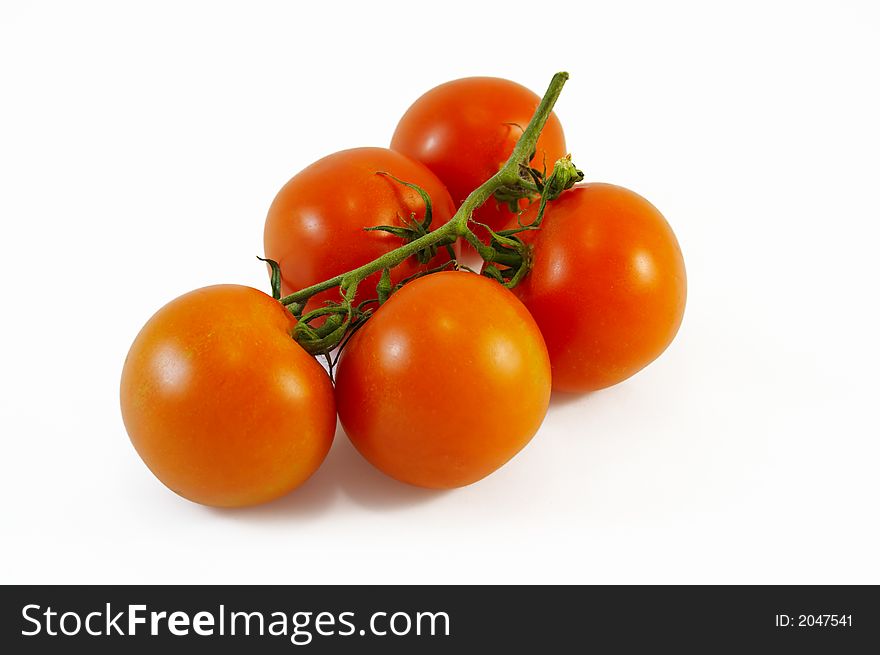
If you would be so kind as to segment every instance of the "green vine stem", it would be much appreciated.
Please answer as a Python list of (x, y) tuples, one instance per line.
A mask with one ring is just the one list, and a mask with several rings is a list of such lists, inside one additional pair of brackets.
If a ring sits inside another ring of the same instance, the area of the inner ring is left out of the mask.
[[(538, 139), (568, 77), (568, 72), (559, 72), (554, 75), (547, 90), (505, 164), (491, 177), (470, 193), (450, 220), (438, 229), (429, 232), (372, 261), (350, 271), (297, 291), (279, 300), (300, 320), (292, 336), (311, 354), (326, 354), (343, 340), (358, 311), (352, 304), (357, 286), (372, 273), (393, 269), (410, 257), (426, 251), (449, 245), (461, 237), (472, 244), (487, 263), (495, 263), (518, 271), (508, 279), (497, 279), (511, 287), (527, 272), (528, 262), (524, 260), (524, 249), (520, 252), (509, 246), (519, 243), (512, 235), (521, 230), (534, 229), (540, 224), (546, 202), (553, 199), (583, 177), (567, 157), (559, 160), (545, 182), (536, 186), (535, 172), (529, 165), (536, 148)], [(505, 191), (521, 189), (524, 197), (534, 197), (535, 190), (541, 194), (540, 212), (533, 224), (501, 233), (491, 233), (493, 246), (482, 243), (469, 227), (472, 214), (498, 191)], [(316, 294), (338, 286), (342, 297), (342, 303), (302, 314), (308, 300)], [(328, 317), (320, 327), (311, 327), (308, 322), (320, 316)]]

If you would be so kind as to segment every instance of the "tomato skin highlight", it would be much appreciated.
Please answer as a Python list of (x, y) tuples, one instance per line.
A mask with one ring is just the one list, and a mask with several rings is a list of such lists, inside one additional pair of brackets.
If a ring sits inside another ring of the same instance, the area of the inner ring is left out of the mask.
[(320, 465), (332, 444), (336, 422), (332, 384), (324, 369), (289, 336), (296, 321), (282, 305), (257, 289), (235, 285), (218, 285), (195, 290), (170, 302), (152, 316), (135, 339), (124, 364), (120, 392), (123, 421), (136, 451), (157, 478), (172, 490), (193, 502), (220, 507), (246, 506), (270, 501), (301, 485)]
[[(416, 100), (399, 121), (391, 142), (391, 148), (425, 164), (445, 184), (457, 207), (475, 189), (498, 171), (511, 154), (518, 139), (540, 102), (540, 97), (525, 87), (505, 79), (489, 77), (472, 77), (452, 81), (433, 88)], [(541, 171), (546, 163), (548, 174), (555, 161), (567, 154), (562, 126), (554, 112), (550, 116), (538, 142), (532, 166)], [(508, 207), (491, 198), (473, 214), (476, 220), (498, 230), (513, 217)], [(523, 200), (519, 203), (524, 207), (527, 201)]]
[[(513, 291), (529, 309), (539, 325), (547, 345), (553, 372), (553, 389), (578, 393), (600, 389), (622, 382), (655, 360), (669, 345), (679, 330), (686, 304), (687, 288), (685, 265), (677, 239), (663, 215), (643, 197), (623, 187), (600, 183), (589, 183), (576, 186), (548, 205), (541, 229), (520, 233), (521, 238), (532, 246), (533, 269)], [(522, 217), (524, 225), (534, 219), (537, 207), (532, 205)]]
[[(445, 187), (426, 167), (400, 153), (384, 148), (355, 148), (334, 153), (315, 162), (290, 179), (277, 194), (268, 212), (264, 230), (265, 257), (279, 262), (282, 279), (282, 294), (286, 295), (359, 267), (404, 244), (401, 238), (382, 231), (367, 232), (362, 228), (383, 225), (403, 226), (402, 218), (408, 221), (413, 211), (420, 222), (425, 216), (425, 206), (418, 192), (376, 172), (388, 172), (401, 180), (421, 186), (431, 198), (433, 212), (432, 229), (448, 222), (456, 210)], [(391, 271), (392, 282), (396, 283), (424, 268), (432, 268), (450, 259), (442, 248), (428, 266), (422, 266), (412, 257)], [(307, 311), (323, 306), (325, 300), (339, 301), (339, 289), (332, 289), (313, 296), (307, 305)], [(374, 288), (381, 274), (377, 273), (362, 282), (358, 294), (359, 299), (375, 297)]]
[(524, 306), (508, 290), (492, 280), (467, 272), (440, 272), (410, 282), (392, 296), (354, 336), (343, 352), (336, 374), (336, 392), (340, 421), (353, 444), (369, 462), (390, 476), (409, 484), (431, 488), (455, 488), (476, 482), (503, 465), (526, 445), (539, 427), (547, 411), (550, 392), (550, 364), (540, 331)]

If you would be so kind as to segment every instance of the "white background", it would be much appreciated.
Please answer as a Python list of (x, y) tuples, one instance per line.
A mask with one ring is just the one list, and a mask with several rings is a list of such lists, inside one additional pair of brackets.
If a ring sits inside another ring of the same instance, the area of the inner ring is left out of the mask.
[[(1, 582), (768, 582), (880, 582), (878, 511), (878, 241), (880, 4), (870, 2), (650, 3), (519, 3), (496, 3), (55, 3), (0, 3), (0, 264), (3, 316), (0, 326), (0, 429), (2, 433)], [(648, 197), (663, 211), (679, 236), (688, 268), (690, 292), (682, 331), (665, 356), (629, 382), (592, 395), (554, 400), (544, 426), (528, 448), (495, 475), (469, 488), (441, 494), (407, 487), (385, 478), (358, 457), (341, 431), (324, 467), (299, 491), (270, 506), (236, 512), (206, 509), (176, 497), (151, 476), (127, 440), (118, 409), (118, 380), (126, 351), (140, 326), (161, 304), (192, 288), (225, 281), (269, 289), (260, 255), (264, 214), (280, 185), (318, 157), (350, 146), (387, 145), (398, 117), (418, 95), (442, 81), (478, 74), (508, 77), (542, 93), (553, 72), (563, 69), (572, 75), (557, 106), (575, 160), (591, 179), (620, 183)]]

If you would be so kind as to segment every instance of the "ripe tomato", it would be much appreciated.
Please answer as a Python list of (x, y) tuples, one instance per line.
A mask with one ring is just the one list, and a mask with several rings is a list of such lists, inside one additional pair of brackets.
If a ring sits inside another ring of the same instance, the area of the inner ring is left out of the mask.
[[(457, 206), (475, 189), (499, 170), (509, 157), (519, 137), (540, 102), (540, 98), (527, 88), (508, 80), (489, 77), (471, 77), (448, 82), (432, 89), (416, 100), (399, 121), (391, 142), (391, 148), (422, 162), (435, 173), (446, 186)], [(562, 127), (555, 114), (551, 114), (539, 139), (532, 165), (542, 171), (545, 161), (549, 173), (555, 161), (567, 154)], [(474, 215), (474, 219), (498, 230), (513, 216), (507, 206), (490, 198)]]
[[(628, 378), (656, 359), (672, 341), (680, 326), (686, 302), (686, 271), (677, 239), (661, 213), (644, 198), (624, 188), (608, 184), (593, 183), (576, 186), (548, 205), (541, 229), (521, 233), (522, 239), (533, 246), (533, 269), (514, 290), (538, 322), (546, 342), (552, 365), (554, 389), (579, 392), (605, 388)], [(524, 224), (535, 218), (535, 205), (523, 215)]]
[[(376, 172), (388, 172), (401, 180), (421, 186), (431, 198), (433, 210), (432, 228), (448, 222), (456, 210), (448, 193), (440, 181), (423, 165), (397, 152), (382, 148), (357, 148), (332, 154), (312, 164), (288, 181), (276, 196), (269, 210), (264, 229), (265, 256), (280, 263), (283, 291), (285, 295), (343, 273), (369, 262), (404, 244), (401, 238), (382, 231), (367, 232), (362, 228), (381, 225), (401, 226), (414, 212), (418, 221), (424, 219), (425, 205), (418, 192)], [(391, 271), (392, 282), (396, 283), (422, 269), (413, 257)], [(308, 302), (307, 311), (322, 306), (325, 300), (339, 301), (339, 290), (332, 289), (315, 296)], [(381, 276), (379, 272), (361, 283), (358, 298), (364, 299), (376, 296), (373, 289)], [(436, 258), (426, 266), (432, 267), (450, 259), (442, 248)]]
[(319, 466), (329, 450), (335, 431), (335, 412), (332, 386), (326, 371), (289, 336), (296, 321), (277, 301), (255, 289), (234, 285), (220, 285), (194, 290), (166, 304), (149, 320), (137, 336), (126, 359), (121, 379), (121, 406), (124, 423), (137, 452), (159, 480), (181, 496), (206, 505), (233, 507), (257, 504), (281, 496), (304, 482)]
[(498, 283), (472, 273), (450, 271), (433, 274), (411, 282), (394, 294), (356, 334), (344, 350), (337, 370), (336, 389), (339, 417), (352, 443), (376, 468), (401, 481), (428, 488), (453, 488), (476, 482), (500, 467), (524, 447), (540, 426), (549, 404), (550, 370), (546, 349), (536, 323), (515, 296)]

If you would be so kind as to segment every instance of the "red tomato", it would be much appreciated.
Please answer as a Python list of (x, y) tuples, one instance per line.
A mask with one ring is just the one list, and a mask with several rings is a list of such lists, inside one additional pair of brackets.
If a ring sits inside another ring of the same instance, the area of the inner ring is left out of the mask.
[[(283, 186), (272, 203), (265, 223), (264, 242), (266, 257), (279, 262), (282, 278), (282, 294), (288, 294), (361, 266), (402, 245), (403, 239), (381, 231), (365, 232), (364, 227), (383, 225), (401, 226), (414, 212), (418, 221), (424, 219), (425, 205), (418, 192), (376, 172), (388, 172), (401, 180), (421, 186), (431, 198), (433, 209), (432, 227), (436, 228), (448, 221), (454, 213), (455, 208), (448, 193), (440, 181), (423, 165), (397, 152), (381, 148), (358, 148), (339, 152), (323, 158), (304, 169)], [(391, 271), (392, 282), (396, 283), (423, 268), (413, 257)], [(339, 301), (339, 289), (332, 289), (315, 296), (308, 302), (307, 311), (322, 306), (325, 300)], [(375, 297), (375, 286), (381, 276), (379, 272), (361, 283), (358, 295), (360, 299)], [(449, 259), (444, 249), (427, 267), (433, 267)]]
[(394, 294), (356, 334), (344, 350), (337, 370), (336, 391), (340, 420), (353, 444), (376, 467), (400, 481), (429, 488), (452, 488), (474, 483), (500, 467), (525, 446), (540, 426), (549, 404), (550, 370), (546, 349), (536, 323), (515, 296), (495, 281), (467, 272), (441, 272), (415, 280)]
[(333, 388), (324, 369), (289, 336), (295, 322), (283, 305), (253, 288), (234, 285), (221, 285), (199, 289), (179, 297), (160, 309), (146, 324), (135, 339), (124, 365), (121, 384), (122, 417), (134, 447), (157, 478), (179, 495), (202, 504), (227, 507), (251, 505), (271, 500), (299, 486), (318, 468), (330, 448), (336, 425)]
[[(522, 239), (533, 246), (533, 269), (514, 290), (536, 319), (545, 338), (552, 365), (554, 390), (582, 392), (611, 386), (633, 375), (658, 357), (674, 339), (682, 320), (686, 299), (686, 274), (683, 258), (674, 233), (660, 212), (646, 200), (630, 190), (609, 184), (591, 183), (576, 186), (548, 205), (541, 229), (521, 233)], [(524, 224), (535, 218), (536, 205), (523, 214)]]
[[(475, 189), (499, 170), (509, 157), (519, 137), (540, 102), (540, 98), (527, 88), (508, 80), (489, 77), (471, 77), (448, 82), (432, 89), (416, 100), (399, 121), (391, 142), (391, 148), (422, 162), (435, 173), (446, 186), (457, 206)], [(562, 127), (555, 114), (551, 114), (539, 139), (532, 165), (542, 171), (545, 161), (549, 173), (555, 161), (567, 154)], [(513, 215), (505, 204), (500, 204), (491, 198), (473, 215), (476, 220), (499, 230)]]

